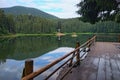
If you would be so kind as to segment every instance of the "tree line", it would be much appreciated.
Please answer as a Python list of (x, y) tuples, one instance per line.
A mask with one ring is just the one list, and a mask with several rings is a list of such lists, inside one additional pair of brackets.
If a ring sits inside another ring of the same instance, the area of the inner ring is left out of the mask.
[(3, 10), (0, 10), (0, 34), (4, 34), (15, 33), (25, 33), (29, 34), (38, 33), (51, 33), (56, 31), (56, 21), (51, 20), (53, 19), (48, 19), (42, 18), (38, 16), (26, 15), (15, 15), (7, 14), (6, 16)]
[(52, 21), (52, 20), (39, 17), (30, 15), (18, 15), (20, 16), (15, 16), (14, 19), (16, 24), (15, 25), (15, 31), (18, 33), (25, 33), (30, 34), (33, 33), (31, 34), (38, 33), (36, 34), (43, 33), (50, 33), (55, 32), (56, 22)]
[(64, 33), (71, 33), (73, 32), (82, 33), (80, 32), (84, 33), (88, 32), (93, 33), (119, 33), (120, 31), (120, 23), (118, 23), (114, 21), (100, 21), (95, 24), (91, 24), (87, 22), (84, 22), (78, 19), (79, 18), (67, 19), (48, 19), (42, 18), (38, 16), (26, 15), (16, 15), (18, 16), (8, 14), (6, 15), (5, 16), (4, 11), (0, 10), (0, 35), (7, 34), (12, 34), (10, 33), (14, 34), (17, 33), (32, 34), (49, 33), (53, 33), (57, 32), (57, 30), (59, 22), (61, 22), (61, 31)]
[(96, 22), (96, 24), (89, 24), (91, 23), (81, 21), (75, 18), (73, 19), (71, 19), (61, 20), (62, 24), (62, 31), (65, 32), (72, 33), (70, 32), (84, 33), (120, 33), (120, 23), (118, 23), (114, 21), (107, 21), (101, 22), (103, 21)]
[(15, 25), (13, 18), (11, 15), (5, 15), (3, 10), (0, 10), (0, 34), (6, 34), (11, 33), (15, 33), (14, 27)]

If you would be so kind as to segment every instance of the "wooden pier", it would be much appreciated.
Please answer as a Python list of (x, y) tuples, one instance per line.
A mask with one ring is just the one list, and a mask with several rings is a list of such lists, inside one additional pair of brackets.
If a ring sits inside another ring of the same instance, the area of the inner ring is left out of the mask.
[[(96, 38), (96, 36), (94, 36), (83, 44), (81, 46), (79, 42), (78, 41), (75, 50), (56, 60), (44, 67), (34, 72), (32, 72), (28, 74), (23, 76), (22, 80), (30, 80), (34, 78), (44, 72), (49, 69), (53, 66), (66, 59), (67, 59), (64, 63), (54, 70), (51, 74), (47, 76), (44, 80), (49, 80), (49, 78), (53, 75), (59, 70), (62, 70), (59, 73), (59, 75), (56, 80), (120, 80), (120, 43), (110, 42), (95, 42)], [(85, 59), (83, 61), (82, 56), (83, 58), (86, 54), (87, 52), (87, 55)], [(84, 52), (82, 55), (79, 53)], [(26, 69), (24, 69), (26, 73), (27, 72)], [(69, 57), (71, 58), (68, 58)]]
[[(79, 66), (72, 68), (71, 72), (65, 76), (66, 77), (62, 80), (120, 80), (120, 43), (108, 42), (96, 42), (94, 46), (91, 47), (91, 50), (87, 56), (86, 59), (83, 60)], [(56, 79), (59, 80), (61, 76), (62, 75), (58, 75), (60, 76)], [(64, 68), (63, 71), (60, 72), (63, 73), (65, 72)]]

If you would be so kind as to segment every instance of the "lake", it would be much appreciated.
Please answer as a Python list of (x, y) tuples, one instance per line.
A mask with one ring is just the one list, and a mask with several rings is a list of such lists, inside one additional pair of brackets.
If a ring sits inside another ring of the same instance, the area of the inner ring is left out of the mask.
[[(60, 37), (54, 36), (33, 36), (25, 37), (7, 38), (0, 38), (0, 80), (20, 80), (22, 75), (25, 60), (29, 59), (33, 59), (34, 61), (34, 70), (36, 70), (44, 66), (58, 58), (68, 53), (73, 50), (74, 50), (75, 44), (78, 40), (79, 41), (81, 45), (82, 44), (94, 35), (83, 34), (85, 35), (81, 34), (83, 35), (78, 35), (78, 37), (71, 37), (71, 35), (64, 36)], [(111, 35), (105, 34), (108, 36), (101, 35), (97, 35), (100, 37), (96, 39), (98, 40), (96, 41), (112, 41), (117, 42), (118, 40), (118, 35)], [(36, 78), (34, 79), (37, 80), (43, 80), (45, 76), (47, 76), (53, 69), (61, 64), (60, 62), (59, 64), (54, 66), (53, 68), (49, 70), (45, 73), (42, 74)], [(55, 79), (55, 77), (60, 73), (56, 73), (51, 79), (51, 80)]]

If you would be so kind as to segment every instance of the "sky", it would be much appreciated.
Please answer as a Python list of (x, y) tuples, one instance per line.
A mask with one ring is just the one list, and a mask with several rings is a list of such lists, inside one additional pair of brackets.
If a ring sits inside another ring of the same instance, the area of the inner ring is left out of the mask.
[(70, 18), (79, 17), (79, 15), (75, 12), (79, 9), (78, 8), (76, 5), (77, 4), (81, 1), (79, 0), (0, 0), (0, 8), (10, 7), (15, 6), (20, 6), (31, 7), (36, 8), (43, 11), (51, 14), (56, 16), (60, 18)]

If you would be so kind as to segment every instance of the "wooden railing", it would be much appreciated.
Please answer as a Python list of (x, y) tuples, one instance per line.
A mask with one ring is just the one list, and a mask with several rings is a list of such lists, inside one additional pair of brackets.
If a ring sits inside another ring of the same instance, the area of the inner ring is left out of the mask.
[[(34, 78), (41, 74), (52, 67), (53, 66), (62, 61), (65, 59), (67, 59), (64, 63), (57, 68), (43, 80), (47, 80), (60, 69), (67, 64), (69, 64), (69, 69), (63, 74), (62, 75), (61, 79), (59, 80), (62, 80), (71, 70), (74, 66), (80, 65), (81, 59), (85, 54), (87, 52), (90, 50), (90, 46), (95, 43), (96, 37), (97, 36), (93, 36), (93, 37), (80, 46), (80, 44), (81, 43), (77, 42), (75, 50), (74, 50), (71, 52), (67, 54), (62, 57), (57, 59), (51, 63), (42, 68), (41, 68), (38, 70), (34, 72), (33, 71), (33, 60), (25, 61), (25, 68), (24, 68), (22, 80), (33, 80), (33, 78)], [(85, 53), (81, 55), (80, 53), (83, 51)], [(75, 61), (74, 59), (75, 57)], [(68, 58), (69, 57), (71, 58)]]

